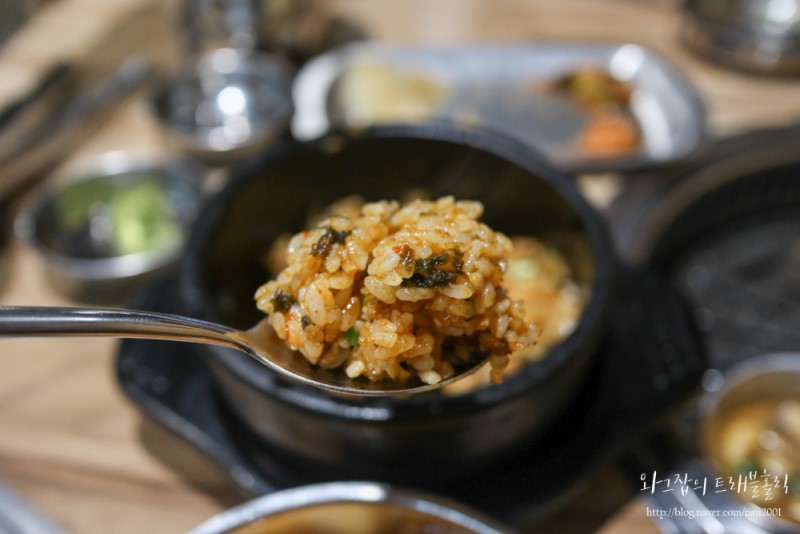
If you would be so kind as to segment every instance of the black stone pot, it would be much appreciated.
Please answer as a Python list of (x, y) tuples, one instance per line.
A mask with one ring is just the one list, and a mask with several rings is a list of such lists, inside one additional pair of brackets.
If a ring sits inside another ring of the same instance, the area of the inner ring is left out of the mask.
[(354, 136), (337, 134), (309, 143), (289, 143), (275, 148), (237, 170), (224, 190), (212, 199), (196, 224), (180, 274), (181, 300), (187, 314), (245, 328), (262, 318), (253, 301), (254, 290), (269, 278), (262, 258), (278, 234), (302, 230), (307, 215), (346, 195), (358, 194), (369, 200), (403, 198), (410, 190), (424, 189), (431, 198), (447, 195), (484, 202), (484, 222), (508, 235), (533, 235), (554, 243), (566, 255), (579, 281), (591, 287), (591, 296), (576, 330), (543, 358), (498, 385), (454, 397), (432, 392), (407, 398), (346, 398), (283, 380), (248, 357), (230, 349), (205, 347), (224, 404), (237, 424), (241, 423), (290, 468), (314, 469), (322, 478), (368, 478), (399, 483), (454, 479), (486, 467), (538, 435), (581, 386), (609, 317), (615, 262), (602, 220), (580, 195), (570, 178), (548, 165), (538, 154), (512, 141), (484, 131), (459, 129), (448, 124), (372, 128)]

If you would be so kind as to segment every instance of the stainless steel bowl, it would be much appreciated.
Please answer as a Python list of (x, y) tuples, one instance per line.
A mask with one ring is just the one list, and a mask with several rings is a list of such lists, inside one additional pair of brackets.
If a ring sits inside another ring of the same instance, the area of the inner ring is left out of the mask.
[(30, 244), (42, 258), (48, 279), (57, 290), (75, 300), (97, 303), (119, 303), (136, 286), (171, 267), (181, 255), (189, 224), (194, 220), (202, 201), (201, 181), (206, 171), (197, 164), (182, 160), (157, 161), (122, 152), (111, 152), (84, 164), (56, 178), (26, 202), (15, 219), (14, 225), (17, 236)]
[(261, 150), (287, 131), (293, 110), (290, 88), (292, 77), (291, 69), (281, 60), (272, 56), (234, 49), (218, 49), (200, 56), (183, 67), (176, 75), (165, 82), (153, 95), (151, 103), (154, 114), (163, 125), (173, 141), (180, 149), (199, 159), (217, 161), (234, 159)]
[(682, 27), (682, 37), (689, 47), (711, 60), (730, 67), (757, 73), (775, 75), (800, 75), (800, 0), (687, 0), (684, 5), (686, 20)]
[[(731, 369), (725, 376), (701, 401), (702, 426), (701, 435), (703, 453), (716, 475), (728, 475), (731, 467), (724, 457), (724, 448), (732, 444), (722, 440), (719, 435), (723, 428), (724, 421), (734, 413), (751, 408), (759, 403), (780, 402), (800, 402), (800, 353), (775, 353), (747, 360)], [(721, 507), (733, 509), (744, 507), (752, 511), (746, 518), (769, 532), (800, 534), (800, 524), (778, 516), (759, 512), (757, 505), (745, 499), (736, 500), (727, 492), (715, 497)], [(746, 521), (740, 521), (738, 528), (744, 529), (748, 526)], [(776, 506), (766, 502), (765, 507)], [(773, 421), (772, 425), (779, 424)]]
[(468, 534), (497, 534), (510, 532), (509, 530), (452, 501), (422, 493), (399, 490), (383, 484), (368, 482), (336, 482), (323, 484), (310, 485), (282, 491), (259, 498), (226, 511), (195, 528), (189, 534), (271, 534), (289, 532), (323, 532), (333, 534), (375, 534), (389, 532)]

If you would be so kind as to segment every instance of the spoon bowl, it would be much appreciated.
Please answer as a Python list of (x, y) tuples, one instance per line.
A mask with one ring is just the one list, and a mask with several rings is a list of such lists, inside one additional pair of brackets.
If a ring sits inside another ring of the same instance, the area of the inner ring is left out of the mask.
[(427, 384), (419, 380), (403, 382), (386, 379), (374, 382), (362, 377), (350, 378), (341, 370), (325, 369), (311, 365), (302, 355), (291, 349), (276, 334), (265, 318), (248, 330), (240, 330), (210, 322), (177, 315), (121, 309), (52, 307), (0, 307), (0, 337), (77, 336), (143, 338), (212, 344), (237, 349), (286, 378), (325, 390), (342, 394), (365, 396), (409, 395), (432, 390), (455, 381), (476, 371), (489, 356), (476, 351), (471, 359), (455, 368), (452, 376), (436, 384)]

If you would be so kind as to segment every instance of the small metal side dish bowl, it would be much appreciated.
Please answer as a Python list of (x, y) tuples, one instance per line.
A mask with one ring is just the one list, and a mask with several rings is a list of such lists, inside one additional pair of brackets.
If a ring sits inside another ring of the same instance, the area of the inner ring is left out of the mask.
[(299, 487), (274, 493), (233, 508), (214, 517), (192, 530), (189, 534), (273, 534), (291, 532), (323, 532), (333, 534), (375, 534), (389, 532), (438, 532), (452, 534), (495, 534), (508, 533), (509, 529), (501, 526), (454, 502), (422, 493), (399, 490), (383, 484), (368, 482), (333, 482)]
[[(710, 392), (701, 401), (701, 442), (704, 455), (716, 475), (724, 477), (735, 475), (730, 456), (743, 447), (749, 434), (758, 433), (758, 445), (761, 455), (748, 460), (752, 465), (747, 471), (767, 469), (770, 474), (777, 474), (762, 460), (772, 454), (770, 441), (777, 442), (787, 436), (790, 447), (794, 438), (784, 432), (796, 433), (800, 414), (800, 353), (776, 353), (749, 359), (736, 366), (725, 374), (724, 382), (718, 390)], [(795, 518), (800, 512), (783, 510), (781, 517), (758, 512), (758, 506), (744, 496), (734, 500), (735, 493), (722, 493), (732, 502), (718, 503), (729, 508), (741, 508), (743, 503), (753, 511), (746, 518), (771, 532), (800, 533), (800, 523), (786, 519), (791, 512)], [(766, 501), (761, 494), (762, 508), (776, 507), (781, 501), (784, 490), (782, 476), (781, 485), (773, 490), (777, 498)], [(791, 403), (792, 413), (783, 415), (782, 419), (790, 418), (792, 425), (788, 431), (777, 414)], [(799, 488), (792, 487), (792, 478), (789, 476), (789, 496)], [(794, 502), (800, 502), (800, 497), (794, 497)]]
[(195, 219), (203, 199), (201, 188), (205, 170), (197, 164), (182, 160), (158, 161), (122, 152), (112, 152), (101, 156), (69, 171), (46, 185), (23, 205), (15, 220), (15, 234), (31, 246), (42, 257), (48, 279), (56, 289), (71, 299), (94, 303), (119, 303), (138, 285), (173, 266), (181, 255), (190, 223)]
[(277, 57), (234, 49), (218, 49), (202, 55), (186, 64), (154, 93), (151, 103), (152, 110), (178, 148), (198, 159), (212, 161), (232, 160), (259, 151), (286, 132), (293, 112), (291, 89), (292, 73), (290, 67)]
[(762, 74), (796, 76), (800, 75), (800, 0), (687, 0), (684, 5), (685, 22), (682, 26), (682, 38), (689, 47), (710, 60), (732, 68)]

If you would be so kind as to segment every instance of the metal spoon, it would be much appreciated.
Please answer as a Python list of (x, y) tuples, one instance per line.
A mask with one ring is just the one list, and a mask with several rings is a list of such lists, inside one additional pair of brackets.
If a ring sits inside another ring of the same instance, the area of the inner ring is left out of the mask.
[(0, 306), (0, 337), (107, 337), (140, 338), (205, 343), (238, 349), (287, 378), (332, 392), (364, 396), (408, 395), (436, 389), (473, 373), (486, 361), (488, 355), (476, 353), (472, 359), (455, 367), (454, 375), (436, 384), (427, 384), (420, 381), (406, 383), (389, 380), (372, 382), (362, 377), (351, 379), (341, 370), (330, 370), (314, 366), (299, 353), (290, 349), (276, 334), (266, 318), (249, 330), (244, 331), (213, 323), (177, 315), (120, 309), (51, 307), (24, 307)]

